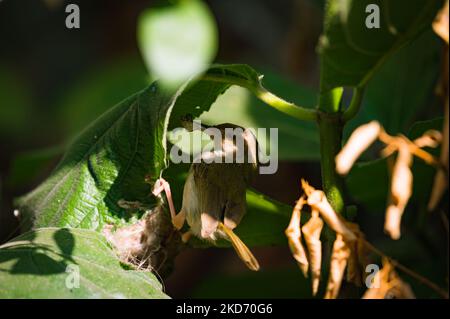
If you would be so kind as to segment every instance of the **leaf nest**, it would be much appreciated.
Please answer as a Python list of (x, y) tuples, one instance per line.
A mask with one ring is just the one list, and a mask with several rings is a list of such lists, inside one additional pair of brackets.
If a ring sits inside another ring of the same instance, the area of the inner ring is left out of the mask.
[(134, 224), (118, 228), (113, 225), (107, 225), (103, 228), (102, 232), (110, 243), (113, 245), (120, 259), (123, 263), (132, 265), (139, 270), (146, 270), (154, 272), (163, 278), (170, 274), (173, 268), (175, 258), (181, 250), (183, 246), (180, 232), (173, 227), (166, 211), (160, 205), (145, 214), (141, 220)]

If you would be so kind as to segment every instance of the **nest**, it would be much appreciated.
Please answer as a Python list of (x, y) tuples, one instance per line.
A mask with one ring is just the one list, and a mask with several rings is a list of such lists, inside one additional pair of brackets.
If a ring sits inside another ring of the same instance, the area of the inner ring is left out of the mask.
[(111, 244), (114, 246), (120, 260), (125, 263), (133, 265), (137, 269), (155, 272), (163, 278), (167, 277), (171, 272), (173, 268), (175, 258), (181, 250), (183, 246), (180, 232), (175, 229), (172, 224), (168, 213), (164, 210), (162, 206), (158, 206), (145, 214), (143, 218), (136, 223), (131, 225), (118, 228), (112, 225), (106, 225), (102, 232)]

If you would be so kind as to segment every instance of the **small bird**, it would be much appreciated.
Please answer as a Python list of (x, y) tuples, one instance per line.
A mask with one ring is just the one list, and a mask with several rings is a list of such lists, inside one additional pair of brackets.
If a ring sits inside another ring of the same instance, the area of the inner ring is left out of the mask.
[[(229, 240), (239, 256), (250, 269), (256, 271), (260, 268), (258, 262), (249, 249), (233, 231), (238, 225), (246, 212), (246, 189), (258, 166), (257, 141), (252, 132), (234, 124), (227, 123), (209, 127), (201, 126), (201, 130), (214, 138), (219, 131), (219, 143), (215, 143), (215, 150), (200, 153), (200, 162), (194, 161), (190, 168), (184, 187), (182, 208), (180, 214), (181, 218), (186, 218), (191, 233), (199, 238), (212, 241), (222, 238)], [(183, 125), (189, 130), (193, 129), (192, 122), (185, 121)], [(226, 162), (226, 158), (233, 159), (233, 162)], [(221, 163), (214, 162), (221, 159)]]

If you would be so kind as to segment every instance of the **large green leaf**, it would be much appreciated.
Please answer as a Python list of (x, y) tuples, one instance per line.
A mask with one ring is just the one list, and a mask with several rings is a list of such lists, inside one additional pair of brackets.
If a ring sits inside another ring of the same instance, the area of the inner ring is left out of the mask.
[(346, 125), (345, 132), (347, 136), (357, 127), (372, 120), (378, 120), (389, 133), (393, 134), (407, 131), (416, 120), (420, 119), (437, 117), (441, 109), (437, 104), (434, 89), (438, 80), (440, 71), (440, 57), (442, 50), (442, 45), (431, 29), (422, 34), (414, 41), (393, 54), (391, 58), (383, 65), (368, 84), (361, 108), (355, 118)]
[(162, 285), (151, 272), (133, 270), (128, 266), (122, 265), (104, 237), (100, 234), (94, 231), (78, 229), (42, 228), (22, 235), (0, 247), (0, 298), (169, 298), (162, 291)]
[[(74, 227), (94, 229), (101, 229), (105, 223), (125, 224), (135, 217), (117, 204), (120, 199), (143, 202), (151, 206), (155, 200), (149, 195), (151, 187), (145, 181), (148, 175), (154, 181), (168, 165), (166, 154), (166, 138), (167, 128), (173, 128), (180, 125), (180, 117), (188, 113), (196, 117), (208, 109), (218, 96), (233, 84), (244, 82), (259, 86), (260, 77), (253, 69), (244, 65), (236, 65), (222, 66), (218, 65), (209, 69), (205, 76), (196, 81), (189, 82), (172, 95), (160, 89), (156, 83), (115, 106), (84, 130), (74, 142), (52, 175), (34, 190), (17, 201), (21, 215), (28, 227), (33, 217), (35, 227)], [(223, 82), (211, 81), (208, 76), (223, 76)], [(174, 194), (182, 192), (182, 186), (173, 190)]]
[[(329, 0), (326, 5), (326, 12), (324, 24), (325, 28), (319, 47), (322, 61), (321, 78), (321, 91), (327, 91), (335, 87), (348, 86), (353, 87), (366, 84), (372, 75), (377, 69), (392, 53), (415, 37), (422, 31), (430, 26), (438, 10), (442, 7), (443, 1), (415, 0), (405, 1), (387, 0)], [(380, 15), (380, 28), (368, 28), (365, 22), (370, 13), (366, 11), (366, 7), (371, 4), (378, 6)]]
[(142, 178), (147, 174), (153, 173), (156, 177), (164, 166), (165, 156), (165, 145), (162, 136), (168, 112), (175, 101), (173, 97), (163, 94), (154, 83), (149, 88), (130, 97), (106, 113), (82, 132), (72, 145), (52, 175), (33, 191), (19, 200), (19, 208), (27, 223), (32, 215), (35, 219), (35, 227), (46, 227), (50, 226), (67, 227), (98, 228), (106, 222), (112, 222), (127, 218), (126, 213), (118, 207), (117, 201), (121, 199), (144, 198), (149, 189)]

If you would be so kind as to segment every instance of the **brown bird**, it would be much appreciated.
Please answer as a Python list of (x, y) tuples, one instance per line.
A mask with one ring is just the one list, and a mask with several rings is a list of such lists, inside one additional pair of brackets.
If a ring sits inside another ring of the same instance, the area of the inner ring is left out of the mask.
[[(201, 126), (201, 130), (215, 139), (215, 150), (202, 152), (198, 158), (199, 162), (193, 161), (184, 187), (182, 208), (180, 214), (175, 217), (174, 225), (182, 223), (182, 219), (186, 218), (191, 233), (199, 238), (214, 241), (220, 238), (225, 238), (231, 242), (238, 255), (250, 269), (255, 271), (259, 269), (259, 265), (256, 259), (248, 248), (233, 231), (238, 225), (246, 212), (246, 189), (258, 166), (257, 145), (256, 139), (250, 130), (246, 130), (236, 125), (228, 123), (210, 127)], [(189, 131), (193, 131), (192, 121), (184, 121), (183, 124)]]

